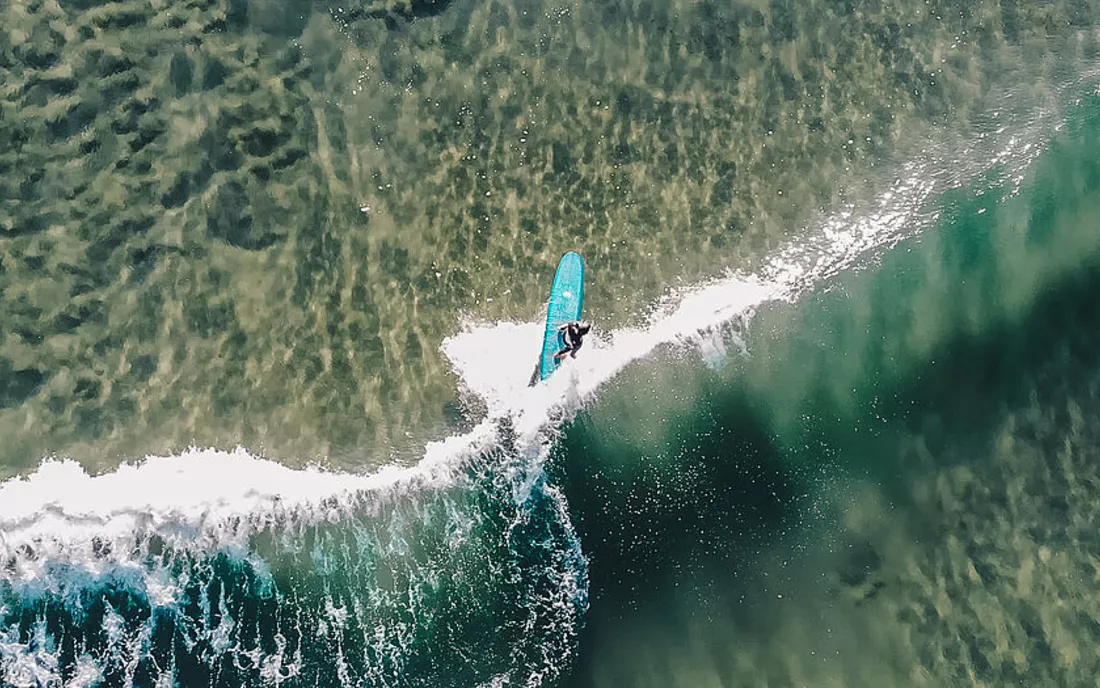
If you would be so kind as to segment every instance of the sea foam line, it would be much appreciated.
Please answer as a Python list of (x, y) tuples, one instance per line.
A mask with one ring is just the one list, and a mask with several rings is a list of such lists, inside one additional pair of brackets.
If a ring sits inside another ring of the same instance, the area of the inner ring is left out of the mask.
[[(495, 431), (491, 423), (483, 422), (469, 433), (427, 445), (423, 459), (413, 467), (389, 465), (367, 475), (332, 472), (313, 465), (299, 470), (253, 455), (241, 447), (230, 451), (192, 448), (172, 457), (147, 457), (138, 463), (124, 463), (112, 472), (90, 476), (75, 460), (48, 458), (32, 474), (0, 483), (0, 558), (18, 547), (48, 539), (87, 542), (90, 536), (112, 539), (143, 533), (156, 533), (194, 542), (198, 546), (241, 544), (249, 534), (270, 521), (290, 516), (309, 522), (338, 520), (345, 508), (362, 506), (362, 496), (442, 487), (453, 483), (462, 466), (459, 457), (470, 456), (491, 443)], [(235, 520), (238, 528), (223, 527)]]

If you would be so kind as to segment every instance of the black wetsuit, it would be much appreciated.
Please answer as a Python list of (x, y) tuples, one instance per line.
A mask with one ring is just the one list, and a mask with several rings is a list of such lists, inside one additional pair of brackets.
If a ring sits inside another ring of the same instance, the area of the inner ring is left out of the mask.
[[(554, 361), (560, 361), (567, 353), (574, 358), (582, 343), (583, 336), (591, 329), (591, 324), (580, 322), (571, 322), (559, 327), (565, 347), (555, 354)], [(536, 363), (529, 382), (527, 386), (535, 386), (540, 378), (541, 363)]]
[(562, 359), (567, 353), (573, 358), (583, 343), (583, 337), (589, 330), (591, 326), (582, 327), (580, 323), (575, 322), (571, 322), (559, 328), (563, 335), (564, 348), (555, 355), (555, 359)]

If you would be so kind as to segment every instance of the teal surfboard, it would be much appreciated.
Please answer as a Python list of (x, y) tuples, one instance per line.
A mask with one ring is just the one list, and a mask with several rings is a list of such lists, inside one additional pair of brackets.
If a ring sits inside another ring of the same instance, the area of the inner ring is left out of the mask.
[(567, 323), (581, 319), (584, 287), (584, 262), (580, 255), (574, 252), (568, 252), (561, 258), (553, 282), (548, 307), (543, 346), (538, 369), (540, 380), (546, 380), (561, 364), (554, 359), (555, 354), (565, 346), (558, 328)]

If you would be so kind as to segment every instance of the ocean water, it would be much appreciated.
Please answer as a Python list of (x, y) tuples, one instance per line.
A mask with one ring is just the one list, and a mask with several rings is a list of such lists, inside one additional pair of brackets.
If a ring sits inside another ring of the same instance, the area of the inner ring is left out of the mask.
[(591, 605), (575, 685), (1083, 685), (1093, 681), (1095, 548), (1087, 531), (1094, 517), (1097, 369), (1096, 349), (1097, 197), (1082, 190), (1096, 186), (1097, 103), (1086, 98), (1020, 178), (989, 177), (936, 198), (933, 225), (884, 252), (865, 270), (848, 272), (795, 302), (761, 306), (739, 335), (739, 354), (718, 370), (666, 361), (666, 367), (640, 367), (616, 386), (616, 404), (596, 403), (571, 424), (559, 449), (563, 484), (591, 570)]
[[(1095, 681), (1100, 621), (1096, 520), (1100, 311), (1100, 7), (1094, 2), (588, 2), (363, 2), (33, 0), (0, 4), (0, 686), (813, 686), (1088, 685)], [(586, 313), (597, 325), (584, 351), (545, 384), (526, 387), (541, 340), (540, 310), (558, 257), (568, 249), (587, 257)]]

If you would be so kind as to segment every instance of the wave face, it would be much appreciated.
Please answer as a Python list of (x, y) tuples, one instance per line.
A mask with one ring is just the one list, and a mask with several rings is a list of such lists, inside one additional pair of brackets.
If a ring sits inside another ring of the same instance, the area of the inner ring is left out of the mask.
[(250, 686), (254, 685), (409, 686), (537, 685), (558, 675), (573, 653), (578, 625), (586, 604), (586, 567), (559, 493), (547, 483), (540, 458), (510, 454), (495, 440), (490, 451), (473, 452), (447, 465), (362, 478), (287, 469), (243, 452), (194, 451), (178, 457), (153, 459), (100, 477), (90, 477), (72, 462), (47, 462), (29, 479), (6, 483), (0, 490), (0, 677), (7, 686)]

